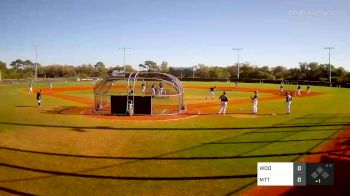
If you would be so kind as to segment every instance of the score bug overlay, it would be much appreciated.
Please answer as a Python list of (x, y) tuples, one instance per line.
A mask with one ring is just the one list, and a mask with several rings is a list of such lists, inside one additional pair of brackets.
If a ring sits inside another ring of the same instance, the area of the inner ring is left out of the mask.
[(318, 185), (334, 185), (334, 163), (307, 163), (285, 162), (257, 162), (257, 186), (295, 186)]

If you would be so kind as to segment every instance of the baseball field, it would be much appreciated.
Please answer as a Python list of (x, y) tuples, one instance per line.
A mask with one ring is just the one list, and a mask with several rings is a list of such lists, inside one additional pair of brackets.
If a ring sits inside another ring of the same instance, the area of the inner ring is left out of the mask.
[[(302, 85), (302, 94), (293, 98), (292, 114), (286, 115), (285, 97), (279, 94), (279, 84), (240, 83), (238, 87), (234, 87), (234, 83), (218, 82), (184, 82), (187, 109), (185, 113), (173, 116), (110, 116), (96, 115), (91, 112), (93, 105), (93, 86), (91, 81), (80, 82), (54, 83), (53, 89), (48, 89), (47, 83), (34, 84), (34, 94), (28, 95), (28, 84), (0, 85), (0, 195), (16, 194), (41, 195), (233, 195), (237, 194), (258, 195), (292, 193), (298, 193), (317, 190), (309, 187), (256, 187), (257, 162), (281, 162), (290, 161), (313, 162), (335, 162), (335, 185), (331, 187), (318, 187), (317, 191), (323, 192), (348, 193), (346, 176), (350, 175), (348, 167), (350, 163), (350, 89), (311, 86), (311, 94), (305, 94), (306, 87)], [(218, 115), (220, 104), (219, 97), (225, 89), (229, 102), (226, 115)], [(251, 98), (254, 90), (259, 90), (259, 104), (258, 115), (251, 115)], [(42, 108), (37, 106), (35, 93), (42, 88)], [(217, 87), (214, 99), (208, 99), (208, 89), (211, 85)], [(286, 85), (285, 89), (295, 92), (296, 85)]]

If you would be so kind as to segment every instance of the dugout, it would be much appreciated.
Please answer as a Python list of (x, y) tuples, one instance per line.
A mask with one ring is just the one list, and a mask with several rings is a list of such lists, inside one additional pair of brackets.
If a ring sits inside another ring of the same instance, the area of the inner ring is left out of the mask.
[[(111, 74), (111, 75), (97, 82), (94, 87), (94, 112), (98, 114), (113, 115), (174, 115), (180, 113), (186, 109), (183, 97), (184, 93), (183, 87), (181, 81), (169, 74), (153, 72), (134, 72), (115, 75)], [(152, 90), (152, 84), (154, 87)]]

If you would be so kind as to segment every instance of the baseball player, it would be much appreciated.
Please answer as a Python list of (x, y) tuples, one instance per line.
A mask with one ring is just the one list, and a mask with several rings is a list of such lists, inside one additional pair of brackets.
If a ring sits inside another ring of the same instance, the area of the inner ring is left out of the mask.
[(141, 88), (142, 92), (145, 92), (146, 88), (146, 83), (143, 81), (141, 85)]
[(133, 101), (131, 100), (129, 100), (127, 113), (129, 117), (130, 116), (133, 116), (134, 112), (134, 108)]
[(29, 87), (29, 94), (33, 94), (33, 87), (32, 82), (30, 82)]
[(284, 90), (284, 86), (282, 81), (280, 87), (280, 94), (283, 95)]
[(311, 87), (308, 83), (307, 88), (307, 94), (310, 94), (311, 90)]
[(38, 105), (40, 108), (41, 106), (41, 101), (42, 93), (42, 89), (40, 89), (38, 93), (37, 91), (37, 99), (36, 97)]
[(254, 91), (254, 96), (251, 97), (252, 103), (253, 114), (257, 114), (258, 110), (258, 91)]
[(128, 95), (131, 96), (135, 93), (134, 92), (130, 86), (129, 90)]
[(238, 81), (236, 79), (235, 83), (235, 87), (238, 87)]
[(53, 86), (51, 80), (49, 83), (49, 87), (51, 90)]
[(151, 95), (152, 97), (156, 95), (156, 88), (155, 90), (156, 86), (155, 88), (155, 83), (153, 83), (151, 87)]
[(290, 114), (291, 110), (292, 99), (293, 99), (291, 91), (290, 93), (288, 92), (285, 93), (286, 97), (286, 104), (287, 114)]
[(300, 96), (301, 96), (301, 85), (297, 84), (297, 95)]
[(221, 114), (221, 112), (224, 116), (226, 113), (227, 106), (228, 102), (228, 99), (226, 95), (226, 94), (225, 90), (223, 93), (219, 98), (221, 101), (221, 105), (220, 110), (218, 114)]
[(212, 99), (214, 99), (215, 94), (215, 90), (216, 86), (214, 87), (210, 87), (209, 90), (209, 97)]
[(158, 94), (159, 96), (162, 95), (163, 91), (163, 85), (161, 81), (158, 85), (159, 86), (159, 90)]

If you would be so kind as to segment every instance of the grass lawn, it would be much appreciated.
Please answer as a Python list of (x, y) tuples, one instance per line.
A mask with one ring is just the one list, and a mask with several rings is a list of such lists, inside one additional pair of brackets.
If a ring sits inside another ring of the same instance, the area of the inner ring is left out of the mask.
[[(297, 153), (309, 152), (325, 142), (350, 122), (350, 89), (322, 87), (312, 87), (312, 91), (324, 93), (317, 96), (297, 97), (293, 100), (292, 114), (284, 116), (285, 110), (284, 98), (259, 102), (259, 115), (250, 117), (250, 103), (230, 104), (228, 108), (229, 115), (215, 115), (220, 106), (217, 98), (221, 91), (216, 92), (215, 100), (205, 100), (209, 89), (192, 89), (185, 86), (210, 86), (225, 87), (234, 86), (234, 83), (218, 82), (184, 82), (186, 104), (218, 103), (207, 107), (207, 114), (188, 119), (173, 121), (133, 121), (102, 119), (84, 115), (73, 115), (55, 114), (48, 112), (56, 108), (71, 106), (82, 107), (86, 105), (72, 101), (66, 100), (43, 94), (43, 108), (36, 107), (35, 96), (27, 93), (27, 84), (0, 86), (0, 195), (5, 194), (4, 188), (37, 195), (133, 195), (137, 194), (152, 195), (221, 195), (238, 193), (244, 188), (254, 186), (256, 181), (256, 163), (266, 161), (293, 161), (304, 156)], [(229, 100), (249, 99), (253, 92), (228, 91)], [(279, 85), (269, 84), (253, 84), (239, 83), (240, 87), (254, 88), (258, 90), (266, 88), (279, 89)], [(92, 91), (67, 91), (61, 94), (93, 99)], [(54, 83), (54, 87), (92, 86), (92, 81), (84, 82)], [(47, 84), (35, 84), (33, 88), (47, 88)], [(260, 97), (272, 97), (267, 93), (261, 93)], [(284, 156), (271, 156), (285, 153), (290, 153)], [(303, 86), (303, 92), (307, 88)]]

